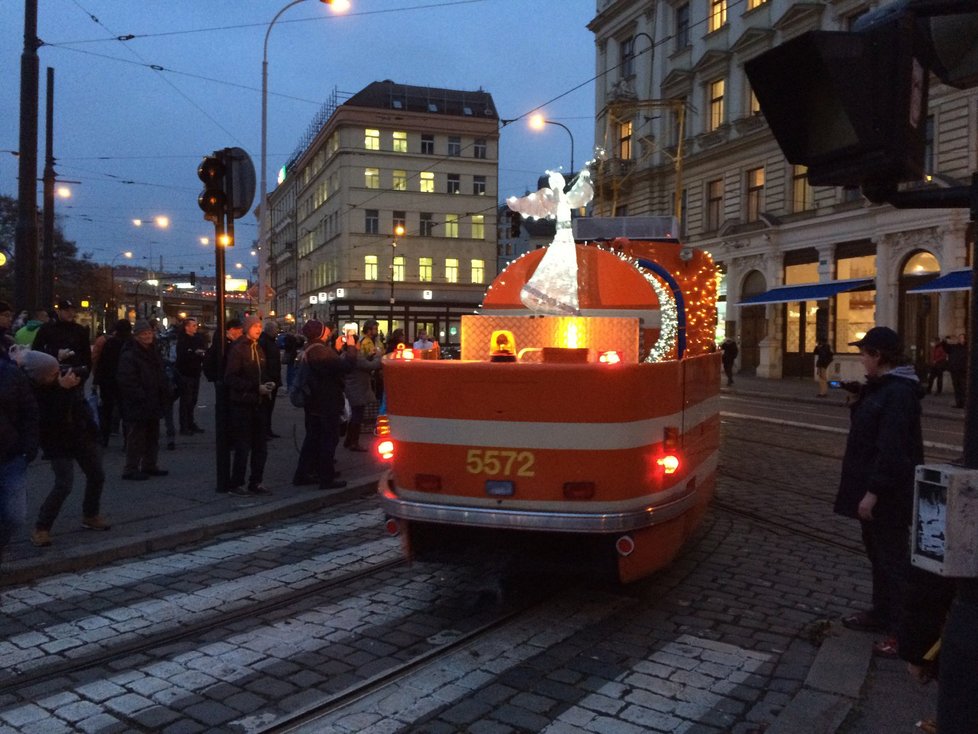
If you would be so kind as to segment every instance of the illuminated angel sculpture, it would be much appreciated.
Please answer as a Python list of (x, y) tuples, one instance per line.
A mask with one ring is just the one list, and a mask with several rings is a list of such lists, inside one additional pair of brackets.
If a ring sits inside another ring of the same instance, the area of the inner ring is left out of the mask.
[(533, 275), (521, 290), (520, 297), (523, 304), (532, 310), (553, 315), (578, 315), (579, 311), (576, 250), (571, 225), (571, 210), (584, 206), (593, 198), (593, 191), (589, 172), (586, 167), (580, 173), (569, 191), (564, 192), (565, 180), (560, 172), (548, 171), (549, 188), (543, 188), (524, 197), (509, 197), (506, 202), (509, 208), (525, 217), (540, 218), (556, 218), (556, 230), (555, 237)]

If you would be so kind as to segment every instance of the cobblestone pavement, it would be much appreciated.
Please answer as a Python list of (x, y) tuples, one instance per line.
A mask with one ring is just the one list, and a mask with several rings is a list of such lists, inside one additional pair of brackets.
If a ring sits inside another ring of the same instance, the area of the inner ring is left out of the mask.
[[(401, 557), (398, 543), (382, 535), (382, 515), (373, 497), (332, 507), (317, 514), (81, 573), (60, 576), (3, 590), (0, 654), (0, 732), (260, 731), (284, 715), (347, 691), (474, 628), (516, 600), (535, 582), (527, 559), (475, 558), (462, 563), (439, 562), (387, 565)], [(828, 622), (866, 603), (869, 569), (860, 554), (798, 534), (791, 528), (818, 527), (825, 537), (858, 546), (858, 528), (830, 514), (841, 437), (774, 428), (752, 429), (752, 442), (725, 440), (717, 505), (676, 563), (649, 579), (623, 588), (573, 576), (544, 600), (502, 626), (310, 724), (309, 731), (528, 732), (661, 732), (754, 734), (765, 730), (803, 687)], [(781, 529), (725, 510), (726, 505), (790, 521)], [(521, 564), (521, 586), (507, 587), (507, 573)], [(807, 456), (785, 447), (795, 441), (809, 449)], [(725, 422), (725, 434), (739, 429)]]

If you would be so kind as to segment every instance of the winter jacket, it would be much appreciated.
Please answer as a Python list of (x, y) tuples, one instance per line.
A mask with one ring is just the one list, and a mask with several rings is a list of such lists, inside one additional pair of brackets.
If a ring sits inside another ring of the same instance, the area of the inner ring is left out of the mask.
[(62, 364), (69, 365), (73, 367), (83, 366), (90, 370), (92, 366), (91, 351), (88, 330), (83, 326), (74, 322), (57, 320), (42, 324), (37, 331), (32, 347), (33, 349), (45, 352), (57, 358), (60, 349), (69, 349), (74, 352), (73, 356), (61, 361)]
[(868, 378), (851, 408), (851, 425), (844, 456), (840, 483), (834, 506), (835, 513), (857, 519), (858, 504), (868, 491), (878, 496), (873, 511), (873, 520), (903, 527), (911, 523), (915, 467), (923, 462), (920, 398), (923, 392), (912, 366), (900, 366), (878, 377)]
[(381, 368), (381, 354), (375, 350), (374, 354), (368, 357), (362, 350), (357, 350), (356, 355), (355, 368), (345, 376), (345, 394), (352, 407), (364, 406), (376, 402), (376, 395), (373, 390), (371, 382), (371, 375)]
[(259, 336), (258, 341), (265, 353), (266, 373), (270, 376), (270, 380), (275, 382), (277, 386), (281, 386), (281, 354), (276, 339), (263, 331)]
[(35, 457), (39, 444), (39, 419), (38, 406), (29, 379), (12, 361), (0, 358), (0, 463), (4, 463), (18, 456), (25, 455), (29, 461)]
[(120, 415), (125, 422), (138, 422), (158, 420), (164, 416), (164, 408), (169, 404), (171, 396), (170, 384), (165, 375), (163, 362), (154, 344), (143, 346), (133, 338), (127, 341), (121, 352), (117, 374), (117, 381)]
[(40, 423), (40, 445), (43, 450), (45, 459), (73, 458), (79, 454), (82, 447), (86, 452), (89, 443), (95, 440), (97, 429), (89, 404), (85, 401), (83, 392), (77, 389), (65, 389), (55, 382), (50, 384), (35, 387), (34, 391), (38, 406)]
[(258, 405), (261, 397), (259, 388), (263, 383), (271, 381), (266, 368), (265, 353), (257, 341), (253, 342), (244, 334), (232, 344), (228, 353), (224, 381), (229, 391), (229, 400), (233, 403)]
[(116, 386), (116, 378), (120, 359), (123, 346), (129, 341), (131, 337), (122, 337), (114, 335), (106, 339), (97, 360), (93, 378), (93, 384), (104, 389), (114, 390)]
[(306, 360), (310, 368), (310, 383), (311, 393), (305, 407), (309, 414), (340, 417), (344, 406), (344, 377), (352, 372), (355, 366), (355, 353), (351, 351), (345, 352), (341, 355), (322, 341), (311, 341), (302, 352), (302, 358)]
[(816, 367), (824, 369), (829, 367), (834, 358), (834, 352), (828, 344), (819, 345), (812, 351), (816, 358)]
[(175, 371), (181, 375), (192, 377), (199, 377), (201, 373), (205, 354), (199, 354), (198, 350), (205, 351), (207, 346), (203, 336), (199, 334), (190, 335), (185, 331), (181, 331), (178, 335), (176, 340)]

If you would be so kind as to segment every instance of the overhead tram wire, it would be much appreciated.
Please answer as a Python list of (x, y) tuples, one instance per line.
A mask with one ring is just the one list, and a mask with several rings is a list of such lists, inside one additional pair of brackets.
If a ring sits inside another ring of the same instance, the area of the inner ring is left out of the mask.
[[(188, 102), (229, 137), (240, 145), (241, 143), (240, 139), (232, 133), (216, 118), (202, 106), (200, 105), (164, 75), (152, 67), (149, 67), (157, 72), (159, 78), (186, 101)], [(74, 0), (76, 6), (86, 13), (91, 20), (99, 26), (111, 33), (111, 31), (94, 15), (81, 6), (78, 0)], [(126, 46), (128, 52), (144, 63), (146, 62), (135, 49)]]
[[(256, 28), (267, 28), (267, 21), (260, 22), (175, 31), (169, 31), (141, 34), (129, 34), (114, 36), (110, 38), (86, 39), (59, 43), (66, 45), (75, 45), (116, 41), (126, 41), (143, 39), (216, 32), (223, 32)], [(398, 8), (391, 8), (383, 10), (346, 12), (344, 18), (360, 17), (410, 12), (445, 8), (489, 2), (494, 0), (450, 0), (442, 3), (429, 3)], [(279, 21), (279, 25), (331, 20), (332, 16), (317, 16), (306, 18), (293, 18)], [(89, 16), (97, 21), (94, 16)]]

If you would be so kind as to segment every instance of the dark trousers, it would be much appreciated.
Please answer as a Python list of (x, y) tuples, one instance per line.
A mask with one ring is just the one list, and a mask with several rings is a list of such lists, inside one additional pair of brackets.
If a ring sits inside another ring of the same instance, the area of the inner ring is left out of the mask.
[(339, 417), (334, 415), (316, 415), (305, 410), (305, 437), (300, 452), (296, 473), (297, 477), (317, 476), (321, 482), (331, 482), (334, 478), (334, 464), (336, 448), (339, 442)]
[(194, 411), (198, 401), (200, 381), (200, 375), (189, 375), (181, 374), (179, 380), (179, 427), (181, 431), (189, 431), (195, 427)]
[(103, 446), (107, 446), (114, 425), (116, 409), (118, 404), (117, 391), (114, 386), (99, 386), (99, 428), (101, 441)]
[(99, 514), (101, 493), (104, 485), (105, 475), (102, 464), (100, 447), (93, 438), (84, 437), (76, 444), (74, 457), (52, 459), (51, 464), (54, 474), (54, 486), (40, 508), (36, 525), (37, 529), (50, 530), (64, 502), (72, 491), (74, 476), (73, 468), (76, 461), (86, 478), (82, 509), (83, 517), (92, 517)]
[(144, 421), (125, 421), (126, 439), (126, 458), (124, 473), (154, 470), (158, 469), (158, 458), (160, 427), (158, 418)]
[(734, 361), (728, 361), (724, 360), (722, 363), (724, 372), (727, 380), (728, 385), (733, 385), (733, 373)]
[(942, 637), (938, 692), (938, 731), (942, 734), (972, 733), (978, 731), (978, 634), (978, 600), (958, 597), (952, 605)]
[(888, 524), (878, 521), (861, 521), (862, 537), (872, 568), (872, 598), (873, 616), (887, 626), (887, 630), (890, 635), (896, 636), (910, 567), (909, 554), (909, 529), (904, 526)]
[(244, 486), (246, 471), (250, 463), (250, 477), (247, 485), (253, 487), (261, 484), (267, 455), (265, 426), (264, 421), (264, 406), (260, 404), (232, 403), (229, 408), (230, 428), (230, 441), (233, 452), (230, 487)]
[(966, 371), (956, 370), (949, 370), (951, 376), (955, 400), (955, 406), (961, 408), (965, 406), (966, 385)]
[(943, 389), (943, 375), (946, 368), (942, 366), (934, 365), (929, 368), (928, 379), (927, 391), (929, 395), (932, 391), (935, 381), (937, 386), (936, 394), (941, 394)]
[(272, 415), (275, 405), (277, 397), (277, 387), (276, 391), (271, 394), (268, 400), (262, 401), (264, 427), (265, 425), (266, 436), (269, 436), (273, 433), (272, 428)]

